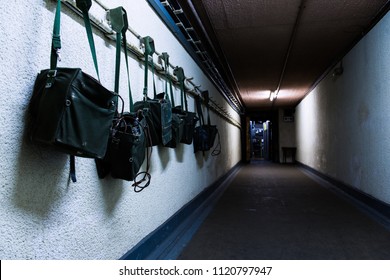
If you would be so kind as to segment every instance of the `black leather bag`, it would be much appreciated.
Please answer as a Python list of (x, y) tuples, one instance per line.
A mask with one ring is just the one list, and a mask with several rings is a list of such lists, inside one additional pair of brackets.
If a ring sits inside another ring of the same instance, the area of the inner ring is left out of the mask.
[[(165, 145), (172, 139), (172, 133), (171, 129), (172, 121), (172, 112), (171, 103), (164, 98), (158, 98), (156, 92), (155, 85), (154, 88), (154, 98), (152, 99), (148, 98), (148, 71), (149, 57), (152, 57), (155, 51), (153, 39), (148, 36), (143, 38), (143, 40), (145, 47), (145, 69), (144, 88), (143, 93), (144, 97), (142, 101), (139, 101), (134, 104), (135, 111), (142, 110), (146, 120), (151, 142), (147, 146), (155, 146), (160, 144)], [(152, 58), (151, 66), (152, 64), (153, 80), (154, 85), (154, 63)]]
[[(146, 187), (150, 182), (150, 177), (148, 170), (144, 172), (139, 172), (145, 158), (147, 138), (146, 127), (146, 121), (141, 111), (135, 112), (132, 98), (128, 62), (126, 32), (128, 28), (127, 13), (123, 7), (119, 7), (114, 9), (109, 10), (109, 17), (112, 27), (117, 34), (116, 43), (116, 60), (115, 83), (115, 92), (119, 93), (120, 63), (122, 37), (126, 62), (127, 76), (129, 94), (130, 112), (124, 112), (122, 105), (122, 112), (117, 112), (113, 122), (109, 139), (108, 144), (107, 152), (104, 158), (96, 160), (96, 165), (99, 178), (103, 178), (110, 174), (114, 178), (126, 180), (134, 182), (135, 191), (139, 191)], [(145, 176), (140, 180), (136, 179), (142, 174)], [(144, 181), (146, 182), (141, 186)]]
[[(74, 156), (94, 158), (101, 158), (105, 156), (110, 129), (117, 105), (116, 95), (102, 86), (100, 82), (78, 68), (57, 68), (57, 61), (61, 47), (60, 30), (61, 0), (58, 0), (56, 13), (54, 22), (50, 69), (43, 70), (37, 75), (29, 108), (31, 115), (31, 125), (30, 138), (34, 142), (50, 145), (63, 152), (71, 155), (71, 165), (70, 176), (72, 181), (76, 181), (74, 162)], [(77, 6), (82, 10), (92, 55), (98, 77), (99, 77), (98, 68), (88, 12), (91, 5), (90, 0), (77, 0)]]
[(188, 105), (187, 100), (184, 83), (185, 78), (184, 71), (182, 67), (175, 67), (174, 74), (177, 78), (179, 82), (181, 93), (181, 106), (174, 107), (173, 112), (177, 114), (183, 121), (183, 130), (180, 142), (186, 144), (192, 144), (193, 140), (193, 136), (195, 127), (199, 119), (196, 115), (196, 113), (188, 111)]
[(99, 178), (103, 178), (110, 174), (114, 178), (132, 181), (136, 178), (141, 167), (145, 159), (146, 140), (145, 136), (146, 134), (144, 130), (145, 126), (144, 120), (140, 119), (138, 115), (134, 113), (124, 113), (114, 119), (113, 125), (109, 139), (107, 152), (103, 160), (96, 160), (96, 164)]
[[(160, 99), (166, 97), (171, 103), (172, 107), (172, 125), (171, 123), (172, 138), (164, 147), (176, 148), (178, 144), (180, 144), (181, 139), (183, 134), (184, 124), (184, 119), (183, 121), (184, 114), (181, 109), (179, 110), (175, 110), (175, 101), (173, 93), (173, 89), (171, 77), (169, 71), (170, 64), (169, 63), (169, 54), (165, 52), (160, 56), (164, 63), (165, 81), (165, 95), (160, 93)], [(168, 89), (168, 84), (169, 86), (170, 96), (170, 100), (169, 100)]]
[(209, 98), (208, 91), (202, 91), (202, 95), (206, 103), (207, 110), (208, 114), (208, 122), (209, 123), (205, 124), (202, 110), (201, 105), (201, 96), (196, 96), (197, 111), (198, 111), (200, 122), (200, 126), (196, 127), (194, 131), (194, 140), (193, 138), (194, 153), (201, 151), (203, 152), (208, 151), (214, 146), (215, 140), (218, 135), (218, 141), (217, 145), (212, 152), (212, 156), (219, 155), (221, 151), (220, 146), (220, 138), (218, 130), (216, 125), (211, 125), (209, 109), (209, 104), (208, 106)]
[(175, 148), (176, 148), (178, 144), (180, 144), (182, 137), (184, 129), (184, 122), (182, 113), (180, 112), (176, 113), (173, 108), (172, 111), (172, 137), (171, 141), (167, 143), (166, 147)]
[(134, 105), (135, 111), (142, 110), (145, 117), (148, 129), (150, 140), (151, 140), (148, 146), (166, 145), (172, 138), (172, 133), (171, 129), (172, 121), (172, 114), (171, 107), (170, 103), (165, 100), (154, 99), (146, 98), (146, 100), (137, 102)]
[(66, 153), (77, 156), (95, 158), (101, 158), (105, 155), (108, 136), (116, 108), (115, 94), (105, 88), (96, 80), (92, 77), (78, 69), (64, 68), (58, 68), (55, 70), (43, 70), (37, 77), (30, 105), (32, 120), (31, 138), (34, 142), (38, 142), (51, 145)]
[[(202, 125), (197, 127), (196, 126), (194, 133), (194, 151), (195, 153), (199, 151), (209, 151), (214, 145), (216, 137), (218, 134), (218, 130), (216, 126), (214, 125)], [(214, 151), (213, 154), (214, 156)]]
[(144, 161), (145, 157), (146, 141), (144, 128), (145, 126), (143, 119), (139, 120), (139, 118), (136, 114), (126, 113), (119, 118), (112, 130), (111, 142), (108, 151), (108, 158), (111, 159), (111, 177), (131, 181), (135, 179)]

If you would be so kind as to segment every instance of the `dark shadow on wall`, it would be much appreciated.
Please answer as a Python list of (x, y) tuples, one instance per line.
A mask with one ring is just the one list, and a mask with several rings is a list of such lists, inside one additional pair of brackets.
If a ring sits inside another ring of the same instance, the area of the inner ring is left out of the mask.
[(107, 214), (112, 215), (115, 211), (117, 205), (123, 193), (123, 188), (126, 187), (132, 188), (131, 184), (133, 183), (131, 182), (127, 182), (122, 180), (116, 179), (114, 179), (108, 176), (107, 178), (103, 179), (100, 180), (100, 183), (101, 191), (105, 204), (105, 210)]
[(180, 163), (184, 162), (184, 144), (178, 144), (176, 148), (175, 149), (175, 154), (177, 162), (181, 162)]
[(163, 170), (165, 170), (169, 163), (170, 159), (170, 155), (169, 148), (160, 146), (156, 146), (158, 147), (153, 147), (157, 150), (158, 154), (158, 158), (159, 158), (162, 165)]
[(22, 139), (18, 157), (14, 171), (14, 177), (16, 180), (14, 187), (12, 200), (17, 207), (34, 214), (43, 217), (47, 216), (49, 212), (67, 191), (68, 187), (68, 178), (64, 177), (64, 170), (69, 160), (67, 155), (60, 153), (49, 147), (44, 147), (33, 144), (28, 137), (28, 114), (26, 110), (24, 121), (24, 126)]
[[(76, 174), (79, 182), (74, 184), (70, 181), (69, 174), (69, 155), (59, 152), (52, 147), (42, 145), (33, 143), (30, 139), (30, 132), (31, 122), (27, 104), (27, 107), (20, 109), (25, 111), (21, 122), (23, 134), (21, 137), (20, 149), (14, 152), (19, 154), (14, 169), (14, 175), (15, 181), (12, 197), (13, 204), (20, 209), (33, 214), (42, 218), (48, 216), (56, 207), (70, 192), (71, 188), (80, 186), (83, 180), (89, 180), (77, 168), (81, 166), (81, 158), (76, 157)], [(105, 204), (105, 209), (108, 214), (112, 214), (123, 192), (123, 180), (112, 179), (109, 175), (107, 178), (99, 180), (102, 194)], [(91, 167), (94, 167), (93, 159), (82, 159), (91, 161)], [(97, 171), (96, 174), (94, 180), (97, 180)], [(96, 191), (100, 191), (97, 187)]]
[[(32, 143), (28, 138), (28, 127), (26, 126), (24, 130), (23, 139), (15, 169), (15, 174), (16, 182), (14, 187), (12, 199), (14, 204), (19, 208), (41, 217), (45, 217), (69, 194), (70, 188), (81, 185), (72, 183), (69, 179), (68, 173), (69, 167), (69, 156), (59, 152), (50, 147), (45, 147)], [(96, 188), (97, 192), (101, 191), (105, 206), (106, 212), (111, 215), (114, 211), (123, 193), (124, 184), (128, 184), (130, 188), (132, 183), (112, 178), (108, 175), (107, 178), (99, 180), (101, 189)], [(76, 159), (76, 173), (80, 183), (83, 176), (84, 175), (77, 171), (77, 156)], [(82, 159), (92, 161), (94, 159)], [(89, 179), (84, 176), (83, 180)]]

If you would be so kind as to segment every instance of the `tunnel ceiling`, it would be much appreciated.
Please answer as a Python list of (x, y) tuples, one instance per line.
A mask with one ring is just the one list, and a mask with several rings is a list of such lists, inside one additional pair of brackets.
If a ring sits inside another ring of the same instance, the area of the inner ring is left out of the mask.
[[(212, 53), (215, 63), (229, 87), (239, 98), (244, 109), (248, 112), (283, 107), (295, 107), (316, 84), (324, 74), (342, 65), (342, 58), (362, 37), (389, 9), (389, 0), (383, 0), (262, 0), (177, 0), (196, 31), (201, 34), (202, 42), (206, 42), (208, 51)], [(270, 101), (270, 91), (278, 92), (278, 96), (274, 101)]]

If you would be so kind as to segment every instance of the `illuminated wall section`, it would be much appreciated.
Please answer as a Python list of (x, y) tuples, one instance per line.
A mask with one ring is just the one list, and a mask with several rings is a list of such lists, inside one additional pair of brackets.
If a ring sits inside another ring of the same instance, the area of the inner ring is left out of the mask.
[(343, 58), (342, 63), (344, 70), (342, 75), (333, 75), (333, 71), (299, 104), (296, 110), (297, 156), (298, 161), (322, 173), (356, 189), (385, 202), (390, 204), (390, 190), (389, 186), (390, 178), (390, 109), (390, 29), (390, 15), (388, 14)]

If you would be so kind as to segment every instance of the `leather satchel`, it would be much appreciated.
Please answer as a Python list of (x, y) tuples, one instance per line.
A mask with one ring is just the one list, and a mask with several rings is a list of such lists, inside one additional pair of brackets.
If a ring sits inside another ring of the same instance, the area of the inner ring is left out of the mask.
[(208, 115), (207, 117), (208, 119), (207, 125), (204, 121), (204, 119), (201, 104), (201, 98), (198, 94), (196, 97), (196, 101), (197, 109), (200, 121), (200, 126), (196, 127), (194, 133), (194, 140), (193, 144), (194, 148), (194, 153), (201, 151), (203, 152), (208, 151), (214, 146), (216, 137), (218, 136), (218, 142), (211, 154), (213, 156), (219, 155), (221, 151), (220, 136), (216, 125), (211, 125), (209, 107), (209, 95), (208, 91), (203, 91), (201, 93), (205, 101)]
[[(114, 91), (119, 94), (119, 87), (120, 69), (121, 45), (123, 39), (124, 52), (126, 64), (130, 111), (123, 113), (124, 109), (122, 106), (122, 111), (117, 113), (114, 119), (108, 143), (107, 153), (103, 159), (96, 159), (96, 165), (99, 178), (103, 178), (110, 174), (114, 178), (133, 181), (134, 191), (140, 191), (150, 183), (150, 174), (148, 173), (149, 157), (148, 158), (147, 170), (144, 172), (139, 172), (145, 158), (147, 138), (146, 125), (146, 121), (141, 111), (135, 112), (134, 108), (131, 90), (127, 47), (126, 32), (128, 28), (127, 13), (123, 7), (114, 8), (109, 10), (109, 17), (113, 30), (116, 31), (116, 59), (115, 82)], [(139, 180), (141, 174), (144, 174), (143, 178)]]
[(153, 75), (154, 94), (154, 98), (152, 99), (148, 97), (148, 72), (149, 58), (154, 58), (152, 57), (155, 51), (154, 42), (151, 37), (148, 36), (143, 38), (143, 42), (145, 47), (144, 57), (145, 55), (145, 67), (144, 86), (143, 93), (144, 97), (142, 101), (139, 101), (134, 104), (135, 111), (142, 110), (146, 120), (151, 141), (147, 146), (155, 146), (160, 144), (165, 145), (172, 139), (172, 133), (171, 129), (172, 123), (172, 111), (171, 104), (165, 97), (165, 93), (163, 98), (157, 96), (154, 77), (154, 63), (152, 59), (151, 63)]
[[(172, 133), (172, 139), (164, 146), (172, 148), (176, 148), (178, 144), (180, 144), (181, 139), (183, 134), (184, 126), (184, 119), (185, 113), (180, 110), (176, 110), (175, 105), (175, 101), (173, 93), (173, 89), (171, 77), (169, 73), (169, 57), (168, 53), (164, 52), (161, 57), (164, 63), (165, 80), (165, 92), (168, 93), (168, 84), (169, 86), (170, 96), (170, 100), (172, 107), (172, 123), (171, 127)], [(165, 95), (169, 98), (168, 94)]]
[(199, 119), (194, 111), (193, 113), (188, 110), (188, 104), (186, 95), (184, 82), (185, 78), (184, 71), (182, 67), (175, 67), (174, 74), (177, 78), (180, 86), (181, 96), (181, 106), (175, 106), (172, 111), (177, 114), (183, 121), (183, 130), (180, 142), (186, 144), (192, 144), (193, 140), (193, 136), (195, 127)]
[[(117, 99), (115, 94), (102, 86), (100, 82), (78, 68), (58, 68), (57, 63), (61, 47), (60, 30), (61, 1), (58, 0), (54, 23), (53, 32), (50, 69), (42, 70), (37, 76), (29, 106), (31, 117), (31, 128), (30, 137), (33, 142), (46, 144), (54, 147), (58, 150), (71, 155), (71, 161), (70, 176), (72, 181), (76, 182), (74, 156), (93, 158), (103, 158), (106, 152), (108, 136), (117, 107)], [(77, 0), (77, 6), (82, 10), (89, 43), (97, 75), (99, 78), (98, 66), (91, 27), (88, 12), (92, 4), (90, 0)]]

